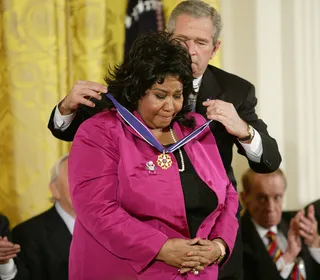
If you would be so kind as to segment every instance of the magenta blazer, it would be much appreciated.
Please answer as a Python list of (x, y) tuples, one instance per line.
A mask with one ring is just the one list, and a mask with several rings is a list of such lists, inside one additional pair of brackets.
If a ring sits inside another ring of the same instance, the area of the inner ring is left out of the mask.
[[(148, 161), (156, 162), (159, 152), (147, 143), (113, 110), (95, 115), (81, 125), (74, 139), (69, 158), (69, 179), (73, 204), (77, 215), (70, 252), (69, 273), (69, 280), (135, 280), (206, 279), (215, 280), (218, 275), (218, 265), (211, 265), (197, 276), (191, 273), (186, 276), (180, 276), (176, 268), (154, 259), (168, 238), (179, 238), (190, 239), (183, 193), (177, 163), (172, 153), (173, 163), (171, 168), (164, 170), (157, 166), (155, 173), (149, 173), (145, 166)], [(222, 238), (226, 243), (230, 253), (233, 248), (238, 227), (236, 216), (238, 205), (238, 196), (227, 176), (219, 154), (215, 140), (209, 128), (183, 147), (200, 177), (216, 194), (218, 199), (218, 207), (203, 222), (197, 231), (197, 236), (205, 239)], [(172, 126), (180, 139), (193, 131), (176, 123)], [(192, 113), (198, 127), (206, 121), (201, 115)]]

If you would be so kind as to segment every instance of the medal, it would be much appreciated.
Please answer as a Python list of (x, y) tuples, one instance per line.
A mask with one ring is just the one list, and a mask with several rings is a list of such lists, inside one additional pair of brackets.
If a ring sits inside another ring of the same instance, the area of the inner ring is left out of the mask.
[(158, 156), (157, 161), (158, 166), (163, 169), (167, 169), (171, 167), (172, 163), (172, 160), (170, 155), (165, 153), (164, 151), (163, 153)]
[[(167, 148), (166, 148), (159, 142), (148, 128), (136, 117), (129, 111), (124, 107), (109, 93), (105, 95), (112, 101), (121, 117), (140, 135), (142, 139), (162, 153), (157, 157), (157, 165), (162, 169), (167, 169), (171, 167), (173, 163), (171, 157), (168, 153), (171, 153), (178, 149), (193, 139), (198, 135), (205, 130), (208, 125), (213, 121), (209, 120), (205, 123), (200, 126), (188, 135), (174, 144)], [(151, 173), (156, 173), (155, 165), (151, 160), (146, 163), (146, 169)]]

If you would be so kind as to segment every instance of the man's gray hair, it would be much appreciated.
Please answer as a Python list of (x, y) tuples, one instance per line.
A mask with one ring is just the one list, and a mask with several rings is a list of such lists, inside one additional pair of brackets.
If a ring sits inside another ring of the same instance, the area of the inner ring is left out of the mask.
[(214, 45), (216, 44), (219, 38), (222, 28), (222, 23), (220, 14), (218, 13), (216, 9), (212, 7), (208, 4), (200, 0), (187, 0), (179, 3), (174, 9), (170, 15), (167, 28), (169, 33), (174, 33), (176, 22), (177, 17), (182, 14), (186, 14), (191, 16), (195, 18), (205, 18), (209, 17), (212, 21), (214, 29), (212, 36)]
[(68, 159), (69, 155), (70, 154), (65, 154), (67, 155), (62, 156), (55, 164), (52, 168), (51, 171), (51, 175), (50, 184), (55, 182), (57, 179), (60, 173), (60, 169), (62, 164)]

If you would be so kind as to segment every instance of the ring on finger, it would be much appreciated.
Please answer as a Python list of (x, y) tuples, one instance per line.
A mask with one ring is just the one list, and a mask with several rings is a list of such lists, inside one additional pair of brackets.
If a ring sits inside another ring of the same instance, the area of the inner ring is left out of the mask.
[(198, 275), (199, 273), (199, 271), (194, 268), (193, 267), (193, 271), (192, 269), (194, 275)]
[(223, 110), (221, 109), (220, 108), (219, 115), (222, 115)]

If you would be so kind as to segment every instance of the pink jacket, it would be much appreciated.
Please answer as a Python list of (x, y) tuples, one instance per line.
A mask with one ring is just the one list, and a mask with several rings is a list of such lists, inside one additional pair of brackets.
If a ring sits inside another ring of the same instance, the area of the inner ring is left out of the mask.
[[(81, 125), (74, 139), (69, 159), (69, 178), (72, 200), (77, 216), (70, 253), (69, 280), (135, 280), (139, 279), (156, 280), (185, 279), (217, 279), (218, 265), (212, 265), (196, 276), (190, 273), (186, 276), (180, 276), (177, 269), (154, 259), (168, 238), (190, 238), (187, 222), (183, 193), (177, 163), (172, 153), (173, 163), (171, 168), (163, 171), (158, 165), (155, 173), (149, 173), (145, 166), (148, 161), (156, 162), (159, 152), (147, 143), (129, 126), (121, 118), (115, 111), (101, 113), (91, 118)], [(208, 128), (193, 140), (184, 146), (186, 152), (200, 178), (216, 193), (218, 200), (218, 208), (206, 218), (198, 229), (197, 236), (208, 239), (220, 237), (225, 241), (231, 253), (234, 244), (238, 226), (236, 215), (238, 204), (237, 194), (227, 177), (213, 135)], [(186, 136), (191, 130), (176, 123), (172, 126), (179, 138)], [(193, 113), (198, 127), (205, 122), (204, 117)]]

